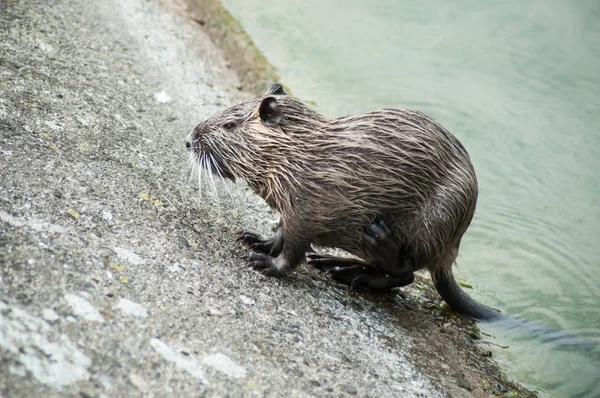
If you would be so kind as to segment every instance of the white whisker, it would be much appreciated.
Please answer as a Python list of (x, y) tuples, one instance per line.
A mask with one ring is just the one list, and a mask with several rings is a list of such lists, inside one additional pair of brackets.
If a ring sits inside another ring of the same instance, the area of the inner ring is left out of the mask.
[(167, 204), (168, 202), (171, 206), (172, 207), (177, 211), (178, 211), (178, 210), (168, 198), (163, 194), (160, 195), (167, 201)]
[(202, 189), (206, 189), (207, 191), (207, 195), (210, 195), (210, 190), (206, 187), (207, 185), (207, 181), (209, 180), (210, 176), (210, 171), (208, 168), (207, 161), (207, 157), (206, 153), (203, 153), (202, 157), (201, 162), (202, 169), (206, 176), (206, 181), (203, 181), (203, 184)]
[(227, 184), (221, 172), (220, 167), (211, 153), (210, 156), (217, 172), (220, 178), (222, 183), (225, 187), (225, 188), (229, 195), (232, 200), (234, 200), (233, 196), (227, 185)]
[(213, 190), (213, 194), (214, 198), (218, 201), (219, 197), (218, 195), (218, 191), (216, 185), (214, 181), (213, 171), (212, 166), (213, 168), (212, 159), (209, 157), (207, 157), (207, 163), (210, 169), (209, 172), (209, 176), (211, 185)]
[(189, 171), (190, 169), (189, 176), (187, 181), (187, 185), (189, 186), (194, 176), (194, 173), (196, 169), (197, 163), (195, 160), (198, 158), (196, 157), (190, 157), (188, 161), (188, 165)]
[(198, 183), (199, 197), (202, 198), (202, 175), (204, 167), (204, 163), (203, 165), (205, 155), (203, 152), (201, 156), (199, 159), (198, 164), (199, 162), (198, 173)]

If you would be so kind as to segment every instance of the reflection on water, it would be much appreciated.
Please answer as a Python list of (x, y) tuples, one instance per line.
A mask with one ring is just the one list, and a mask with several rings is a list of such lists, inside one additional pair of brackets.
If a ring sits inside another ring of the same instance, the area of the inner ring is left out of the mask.
[[(315, 100), (320, 111), (333, 117), (385, 107), (413, 107), (430, 114), (461, 139), (470, 153), (480, 180), (480, 196), (474, 222), (464, 238), (457, 273), (475, 286), (474, 297), (507, 313), (551, 327), (565, 330), (591, 341), (600, 341), (600, 71), (600, 2), (596, 0), (479, 2), (474, 0), (413, 2), (391, 0), (331, 2), (316, 0), (270, 0), (257, 5), (241, 0), (224, 0), (225, 4), (239, 20), (271, 62), (279, 68), (284, 82), (301, 98)], [(504, 329), (484, 326), (498, 345), (510, 345), (509, 349), (494, 348), (495, 354), (515, 378), (550, 396), (600, 396), (600, 348), (573, 350), (569, 344), (549, 343)]]

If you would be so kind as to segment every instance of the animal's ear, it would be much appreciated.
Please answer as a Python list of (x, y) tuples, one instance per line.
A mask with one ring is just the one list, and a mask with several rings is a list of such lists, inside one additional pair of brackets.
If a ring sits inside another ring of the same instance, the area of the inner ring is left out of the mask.
[(269, 126), (276, 126), (280, 124), (281, 120), (281, 108), (280, 108), (276, 98), (272, 96), (270, 96), (263, 99), (259, 107), (259, 114), (260, 118), (264, 125)]
[(269, 87), (266, 92), (265, 95), (287, 95), (287, 94), (280, 83), (274, 83), (269, 86)]

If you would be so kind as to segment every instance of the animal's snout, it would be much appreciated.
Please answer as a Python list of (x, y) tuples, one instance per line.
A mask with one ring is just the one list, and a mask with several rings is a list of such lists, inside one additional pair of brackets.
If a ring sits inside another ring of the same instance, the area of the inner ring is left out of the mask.
[(190, 140), (186, 140), (185, 144), (186, 148), (188, 151), (192, 149), (191, 148), (192, 144), (191, 144)]

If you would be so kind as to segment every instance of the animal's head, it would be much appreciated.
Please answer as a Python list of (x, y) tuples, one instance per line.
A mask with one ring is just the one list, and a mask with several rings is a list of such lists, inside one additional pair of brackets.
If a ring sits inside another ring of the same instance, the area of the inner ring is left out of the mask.
[(289, 172), (291, 162), (302, 152), (304, 139), (311, 129), (302, 127), (308, 122), (323, 119), (320, 115), (299, 101), (288, 95), (280, 84), (272, 84), (263, 96), (234, 106), (214, 115), (196, 126), (187, 139), (186, 146), (194, 161), (202, 167), (208, 168), (213, 172), (231, 180), (242, 179), (257, 187), (270, 184), (274, 180), (278, 180), (282, 173)]

